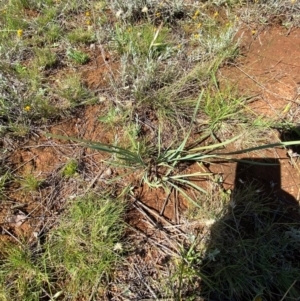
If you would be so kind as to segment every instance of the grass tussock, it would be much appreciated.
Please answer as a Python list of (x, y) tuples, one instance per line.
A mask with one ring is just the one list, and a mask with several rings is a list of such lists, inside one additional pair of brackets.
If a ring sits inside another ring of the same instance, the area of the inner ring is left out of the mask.
[(124, 232), (124, 226), (122, 222), (124, 211), (124, 204), (119, 200), (93, 195), (89, 195), (84, 197), (73, 200), (59, 222), (49, 233), (43, 245), (31, 246), (25, 243), (19, 246), (11, 243), (7, 243), (1, 246), (1, 270), (0, 275), (2, 300), (39, 300), (44, 296), (51, 298), (62, 296), (64, 301), (70, 298), (89, 298), (103, 296), (106, 287), (113, 276), (113, 270), (120, 261), (123, 250), (121, 238)]

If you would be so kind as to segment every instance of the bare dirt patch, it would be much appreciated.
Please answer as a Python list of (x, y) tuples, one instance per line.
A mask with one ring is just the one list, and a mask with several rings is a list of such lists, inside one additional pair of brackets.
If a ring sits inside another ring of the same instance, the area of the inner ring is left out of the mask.
[(263, 115), (272, 118), (278, 119), (299, 120), (300, 64), (300, 50), (298, 46), (300, 42), (300, 33), (299, 29), (288, 30), (281, 27), (268, 27), (262, 31), (251, 31), (249, 28), (241, 30), (236, 38), (241, 40), (241, 57), (236, 61), (232, 67), (221, 69), (219, 73), (219, 79), (228, 81), (237, 86), (240, 94), (256, 96), (256, 100), (251, 103), (249, 107), (253, 112), (259, 116)]
[(119, 63), (107, 52), (101, 47), (93, 44), (89, 52), (91, 58), (91, 62), (81, 68), (82, 77), (84, 81), (88, 87), (94, 90), (101, 90), (105, 88), (111, 82), (109, 81), (114, 81), (117, 76), (117, 72), (119, 68)]

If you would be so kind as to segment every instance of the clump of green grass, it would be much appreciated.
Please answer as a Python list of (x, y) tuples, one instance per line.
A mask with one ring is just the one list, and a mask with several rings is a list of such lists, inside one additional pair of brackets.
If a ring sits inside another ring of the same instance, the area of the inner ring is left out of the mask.
[(72, 159), (68, 161), (63, 168), (62, 173), (63, 176), (68, 178), (71, 177), (75, 176), (77, 172), (78, 168), (78, 164), (77, 160)]
[(24, 190), (26, 192), (32, 192), (37, 191), (40, 186), (41, 185), (43, 181), (39, 179), (35, 176), (32, 174), (27, 174), (21, 179), (19, 181), (20, 184), (23, 191)]
[(67, 57), (78, 64), (82, 64), (81, 65), (85, 64), (90, 60), (89, 56), (85, 53), (81, 51), (73, 49), (68, 49), (67, 53)]
[(62, 97), (69, 102), (68, 107), (74, 107), (74, 106), (86, 104), (93, 103), (96, 99), (92, 92), (85, 87), (79, 75), (77, 74), (71, 74), (62, 79), (58, 82), (58, 91), (57, 93)]
[(56, 135), (48, 135), (55, 138), (74, 141), (81, 143), (85, 146), (102, 152), (111, 154), (115, 157), (114, 164), (121, 167), (134, 168), (134, 170), (140, 172), (140, 178), (141, 182), (145, 183), (152, 188), (163, 188), (167, 191), (174, 189), (181, 194), (193, 204), (198, 205), (185, 191), (184, 187), (188, 187), (196, 191), (205, 193), (205, 190), (192, 182), (197, 177), (207, 177), (211, 173), (202, 172), (198, 172), (191, 174), (176, 174), (181, 164), (188, 162), (205, 162), (218, 157), (218, 155), (211, 152), (237, 139), (237, 136), (224, 142), (213, 145), (198, 147), (193, 147), (189, 148), (187, 142), (191, 133), (193, 123), (196, 117), (203, 93), (199, 96), (198, 102), (193, 115), (191, 125), (186, 135), (176, 148), (162, 147), (161, 134), (160, 129), (158, 132), (158, 144), (155, 148), (145, 142), (137, 139), (137, 132), (139, 128), (135, 126), (128, 129), (127, 134), (129, 139), (130, 145), (124, 148), (116, 145), (108, 145), (102, 143)]
[(73, 30), (68, 33), (67, 37), (70, 43), (75, 44), (83, 43), (84, 44), (91, 43), (95, 41), (95, 36), (93, 32), (94, 31), (88, 31), (82, 28), (78, 28)]
[[(12, 174), (8, 171), (7, 171), (2, 167), (0, 170), (0, 197), (4, 197), (5, 193), (6, 187), (9, 181), (13, 178)], [(4, 167), (4, 162), (1, 162), (3, 165)]]
[(243, 98), (235, 96), (235, 94), (229, 89), (223, 89), (222, 93), (218, 88), (216, 91), (207, 91), (206, 95), (202, 98), (204, 98), (202, 106), (202, 111), (207, 115), (208, 119), (208, 124), (209, 128), (213, 131), (217, 130), (217, 129), (221, 124), (230, 120), (237, 122), (243, 118), (243, 114), (241, 114), (243, 110)]
[(71, 201), (65, 213), (60, 219), (59, 223), (48, 233), (42, 246), (35, 248), (30, 247), (28, 242), (23, 241), (18, 245), (11, 243), (0, 243), (0, 292), (1, 300), (13, 300), (38, 301), (46, 294), (49, 299), (54, 300), (60, 296), (64, 298), (63, 300), (81, 298), (85, 300), (89, 298), (102, 298), (104, 290), (113, 276), (112, 272), (121, 259), (123, 250), (121, 239), (125, 228), (123, 223), (124, 203), (120, 200), (114, 200), (108, 197), (103, 197), (96, 195), (88, 195)]
[(1, 118), (0, 122), (1, 126), (0, 130), (1, 136), (9, 131), (17, 133), (19, 128), (28, 128), (27, 125), (28, 125), (26, 116), (27, 114), (24, 104), (22, 102), (22, 98), (18, 95), (23, 89), (27, 90), (25, 89), (24, 84), (20, 84), (17, 77), (11, 69), (5, 65), (1, 68), (0, 75), (0, 114)]
[(71, 202), (67, 211), (61, 219), (59, 225), (52, 230), (49, 234), (45, 248), (48, 266), (49, 270), (55, 271), (55, 273), (60, 280), (58, 285), (65, 295), (68, 295), (75, 299), (80, 296), (82, 298), (90, 298), (93, 296), (100, 298), (104, 288), (108, 283), (114, 268), (121, 258), (117, 250), (121, 248), (121, 238), (123, 234), (124, 226), (122, 223), (122, 217), (124, 210), (124, 204), (120, 201), (94, 195), (88, 195)]
[(35, 56), (33, 62), (33, 64), (40, 68), (44, 69), (52, 67), (57, 63), (57, 57), (55, 53), (51, 51), (51, 49), (46, 48), (38, 49), (39, 48), (35, 49)]
[(49, 281), (49, 275), (44, 270), (42, 262), (37, 261), (38, 255), (30, 249), (29, 245), (27, 244), (16, 246), (15, 244), (9, 243), (3, 244), (2, 242), (0, 252), (0, 263), (1, 267), (0, 272), (0, 292), (1, 300), (15, 300), (38, 301), (44, 293), (42, 288), (46, 288)]
[(129, 54), (133, 56), (152, 57), (156, 57), (160, 55), (164, 51), (165, 51), (168, 45), (167, 42), (168, 32), (169, 32), (168, 28), (162, 26), (156, 27), (149, 23), (146, 23), (139, 26), (120, 26), (116, 25), (115, 33), (114, 37), (115, 47), (119, 54)]

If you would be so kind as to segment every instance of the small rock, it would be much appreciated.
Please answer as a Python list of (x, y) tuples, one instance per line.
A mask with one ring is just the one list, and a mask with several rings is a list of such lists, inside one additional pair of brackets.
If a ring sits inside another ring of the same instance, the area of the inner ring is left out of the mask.
[(109, 178), (112, 174), (112, 169), (111, 168), (107, 168), (102, 174), (100, 177), (100, 179), (105, 179)]

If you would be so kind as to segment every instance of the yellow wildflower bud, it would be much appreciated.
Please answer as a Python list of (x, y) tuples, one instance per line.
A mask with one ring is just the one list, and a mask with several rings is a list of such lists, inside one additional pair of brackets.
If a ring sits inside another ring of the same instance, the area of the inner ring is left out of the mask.
[(23, 30), (22, 29), (18, 29), (17, 31), (17, 35), (19, 38), (22, 37), (23, 33)]
[(85, 14), (85, 16), (89, 17), (90, 16), (90, 12), (88, 10)]
[(31, 111), (31, 106), (28, 105), (24, 107), (24, 110), (27, 112)]
[(252, 35), (255, 35), (257, 31), (255, 30), (253, 30), (251, 31)]
[(219, 13), (216, 11), (213, 16), (216, 18), (217, 16), (218, 18)]

